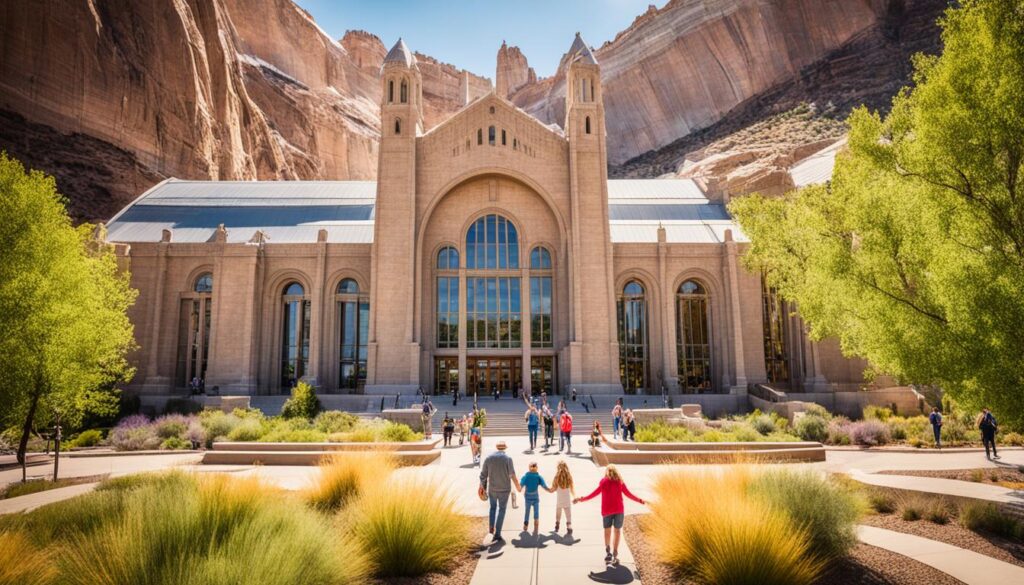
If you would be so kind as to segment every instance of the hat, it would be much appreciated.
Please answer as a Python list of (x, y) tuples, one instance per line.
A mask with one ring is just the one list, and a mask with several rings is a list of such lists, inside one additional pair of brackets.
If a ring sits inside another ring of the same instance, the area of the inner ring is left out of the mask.
[(500, 450), (505, 450), (507, 447), (507, 443), (503, 440), (501, 440), (496, 443), (496, 448)]

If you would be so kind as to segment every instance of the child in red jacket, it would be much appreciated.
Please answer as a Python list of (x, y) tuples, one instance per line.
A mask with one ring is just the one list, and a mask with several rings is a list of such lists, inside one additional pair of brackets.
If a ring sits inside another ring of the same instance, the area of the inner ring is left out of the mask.
[[(574, 503), (589, 500), (601, 494), (601, 512), (603, 517), (604, 537), (606, 549), (605, 561), (616, 565), (619, 563), (618, 556), (618, 549), (624, 518), (624, 504), (623, 495), (641, 504), (646, 504), (643, 500), (632, 494), (626, 486), (614, 465), (607, 465), (606, 474), (601, 480), (597, 488), (589, 495), (575, 499)], [(612, 530), (614, 526), (614, 537), (612, 540)]]

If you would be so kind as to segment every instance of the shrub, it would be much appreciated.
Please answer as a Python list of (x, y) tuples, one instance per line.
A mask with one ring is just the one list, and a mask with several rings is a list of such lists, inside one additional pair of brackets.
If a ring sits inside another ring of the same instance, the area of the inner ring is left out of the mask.
[(838, 416), (829, 421), (827, 442), (834, 445), (851, 445), (850, 427), (852, 423), (844, 417)]
[(233, 414), (230, 415), (218, 410), (207, 410), (199, 415), (199, 422), (205, 431), (203, 440), (207, 447), (211, 446), (215, 437), (227, 437), (242, 420)]
[(453, 558), (465, 552), (470, 542), (467, 517), (459, 513), (453, 495), (436, 484), (413, 478), (387, 481), (378, 488), (367, 492), (349, 509), (353, 511), (347, 519), (357, 540), (369, 554), (378, 574), (383, 577), (398, 576), (414, 577), (446, 569)]
[(33, 585), (46, 585), (53, 582), (56, 575), (51, 554), (45, 550), (39, 550), (21, 532), (11, 532), (0, 532), (0, 583), (6, 584)]
[(203, 405), (191, 399), (183, 398), (172, 398), (167, 401), (164, 408), (164, 414), (171, 414), (190, 415), (202, 412), (204, 409)]
[(194, 445), (201, 446), (206, 446), (207, 442), (207, 433), (205, 429), (198, 419), (194, 419), (189, 424), (189, 426), (185, 433), (184, 438)]
[(312, 443), (317, 442), (324, 442), (327, 438), (326, 434), (313, 429), (303, 430), (276, 429), (269, 432), (258, 439), (261, 442), (308, 442)]
[(655, 480), (653, 488), (656, 496), (650, 503), (652, 513), (645, 517), (642, 525), (659, 559), (675, 570), (707, 583), (756, 583), (768, 585), (783, 584), (799, 585), (813, 583), (824, 565), (811, 554), (808, 533), (793, 522), (784, 511), (747, 496), (749, 474), (741, 468), (733, 468), (721, 474), (676, 471), (661, 474)]
[(969, 439), (969, 427), (960, 420), (951, 417), (945, 420), (941, 430), (941, 437), (944, 444), (952, 445), (966, 443)]
[(887, 444), (890, 440), (888, 428), (883, 422), (873, 419), (868, 419), (851, 424), (849, 431), (851, 442), (859, 445), (872, 446)]
[(102, 441), (103, 437), (102, 432), (97, 429), (89, 429), (82, 432), (70, 442), (70, 447), (92, 447), (97, 445)]
[(1024, 446), (1024, 435), (1016, 432), (1009, 432), (1002, 437), (1002, 442), (1007, 445), (1014, 446)]
[(776, 430), (776, 425), (774, 420), (770, 416), (762, 414), (751, 418), (749, 421), (752, 428), (762, 435), (768, 435)]
[(889, 514), (894, 512), (897, 507), (896, 499), (891, 492), (883, 490), (873, 489), (868, 492), (868, 505), (877, 512), (883, 514)]
[(980, 531), (1010, 538), (1020, 538), (1022, 530), (1018, 521), (1002, 512), (996, 504), (989, 502), (972, 501), (964, 505), (959, 512), (959, 521), (964, 527), (976, 532)]
[(804, 403), (804, 412), (810, 416), (817, 416), (826, 420), (826, 422), (832, 418), (831, 414), (829, 413), (827, 409), (820, 405), (815, 403)]
[(267, 432), (263, 425), (260, 421), (253, 419), (244, 419), (239, 421), (227, 435), (228, 440), (233, 441), (257, 441)]
[(341, 411), (326, 411), (319, 414), (313, 422), (317, 430), (329, 434), (334, 433), (351, 431), (360, 421), (359, 417), (350, 413)]
[(177, 436), (165, 439), (160, 445), (160, 449), (165, 450), (177, 450), (192, 449), (192, 443)]
[(636, 435), (637, 442), (691, 442), (695, 440), (696, 435), (687, 428), (671, 426), (661, 421), (654, 421), (639, 428)]
[(320, 403), (312, 387), (305, 382), (299, 382), (296, 386), (291, 389), (291, 396), (284, 404), (281, 411), (282, 418), (300, 418), (311, 419), (317, 416), (320, 409)]
[(748, 425), (745, 424), (741, 425), (737, 425), (732, 433), (736, 441), (743, 442), (755, 442), (761, 440), (761, 435), (755, 429)]
[(886, 422), (889, 418), (893, 416), (893, 412), (890, 408), (873, 405), (868, 405), (863, 410), (863, 416), (864, 420), (875, 420), (881, 422)]
[(863, 502), (846, 489), (815, 472), (802, 472), (790, 470), (773, 470), (754, 477), (750, 485), (750, 492), (769, 505), (783, 510), (795, 524), (807, 531), (812, 552), (825, 560), (845, 556), (857, 542), (855, 525), (863, 509)]
[(970, 472), (968, 477), (969, 481), (974, 482), (982, 482), (983, 478), (983, 470), (979, 469), (975, 469)]
[(166, 439), (174, 437), (180, 437), (184, 435), (191, 421), (180, 415), (173, 414), (162, 416), (154, 420), (153, 424), (156, 435), (162, 439)]
[[(120, 494), (123, 505), (114, 517), (103, 523), (87, 538), (74, 538), (74, 545), (63, 548), (60, 563), (63, 584), (88, 584), (243, 583), (258, 575), (259, 582), (274, 585), (298, 583), (343, 584), (366, 582), (368, 563), (359, 546), (347, 538), (330, 538), (328, 522), (311, 510), (252, 479), (239, 479), (222, 476), (207, 476), (143, 486)], [(112, 492), (103, 492), (109, 497), (120, 495)]]
[(122, 419), (119, 423), (111, 432), (109, 437), (111, 445), (117, 450), (123, 451), (153, 449), (157, 448), (162, 441), (145, 415), (134, 415)]
[(409, 442), (422, 439), (422, 434), (414, 432), (410, 427), (404, 424), (388, 421), (386, 425), (379, 431), (379, 441), (388, 442)]
[(337, 453), (322, 462), (319, 468), (320, 474), (311, 487), (303, 493), (305, 501), (314, 508), (323, 512), (335, 512), (368, 490), (385, 484), (388, 477), (397, 465), (394, 458), (386, 452), (369, 451), (362, 452)]
[(806, 414), (795, 421), (795, 430), (799, 437), (806, 441), (824, 442), (828, 437), (828, 423), (825, 418), (812, 414)]
[(899, 510), (900, 516), (904, 521), (916, 521), (922, 518), (922, 508), (915, 503), (902, 504)]
[(912, 436), (907, 439), (908, 445), (914, 448), (920, 448), (924, 446), (924, 441), (918, 436)]
[(948, 523), (951, 515), (949, 508), (947, 506), (940, 504), (934, 504), (925, 510), (924, 518), (932, 523), (943, 525)]

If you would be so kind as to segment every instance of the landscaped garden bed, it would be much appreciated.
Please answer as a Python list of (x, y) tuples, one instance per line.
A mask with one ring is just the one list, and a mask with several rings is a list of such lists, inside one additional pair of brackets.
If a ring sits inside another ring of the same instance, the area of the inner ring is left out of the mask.
[(885, 470), (877, 473), (889, 475), (900, 475), (948, 479), (998, 485), (1009, 489), (1024, 490), (1024, 471), (1017, 467), (988, 467), (984, 468), (958, 469), (954, 470)]
[(458, 513), (452, 493), (432, 481), (393, 473), (395, 466), (388, 453), (338, 453), (324, 464), (319, 478), (305, 490), (290, 493), (252, 478), (176, 472), (127, 476), (105, 481), (94, 492), (43, 507), (24, 514), (0, 517), (0, 581), (30, 585), (107, 583), (112, 585), (192, 583), (217, 584), (250, 582), (255, 578), (262, 584), (349, 585), (359, 583), (431, 583), (435, 585), (461, 585), (469, 582), (475, 563), (472, 544), (484, 532), (481, 522)]
[(857, 542), (855, 527), (867, 509), (867, 498), (847, 482), (816, 473), (790, 470), (758, 470), (748, 467), (738, 467), (719, 472), (680, 470), (667, 471), (654, 480), (650, 514), (627, 518), (626, 537), (642, 580), (646, 585), (734, 583), (784, 584), (788, 585), (876, 583), (911, 584), (955, 584), (958, 580), (908, 558)]

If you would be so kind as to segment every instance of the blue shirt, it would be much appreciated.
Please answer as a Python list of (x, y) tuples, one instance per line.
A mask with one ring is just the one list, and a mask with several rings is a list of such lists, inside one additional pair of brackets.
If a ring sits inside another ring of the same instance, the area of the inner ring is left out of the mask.
[(533, 428), (538, 427), (539, 423), (539, 419), (535, 411), (528, 414), (528, 427)]
[(525, 497), (533, 499), (534, 498), (539, 498), (539, 487), (548, 488), (544, 479), (538, 472), (531, 471), (527, 473), (521, 478), (520, 482), (524, 489)]

